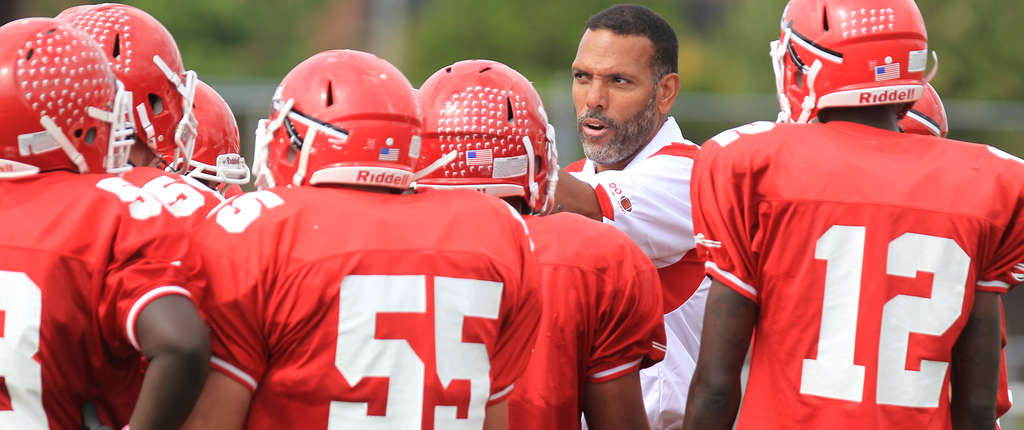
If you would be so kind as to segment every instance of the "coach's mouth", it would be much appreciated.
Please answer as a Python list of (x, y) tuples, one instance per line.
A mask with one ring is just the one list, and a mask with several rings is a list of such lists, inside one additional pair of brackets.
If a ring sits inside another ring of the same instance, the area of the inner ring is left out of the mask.
[(587, 139), (598, 139), (606, 135), (610, 128), (604, 123), (599, 120), (593, 119), (589, 119), (582, 121), (580, 131)]

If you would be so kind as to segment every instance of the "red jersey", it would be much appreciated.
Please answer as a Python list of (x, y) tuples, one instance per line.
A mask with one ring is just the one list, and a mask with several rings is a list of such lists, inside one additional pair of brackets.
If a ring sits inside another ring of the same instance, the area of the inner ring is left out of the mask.
[(543, 278), (543, 312), (538, 330), (538, 339), (525, 374), (519, 379), (509, 401), (510, 429), (579, 429), (583, 393), (587, 383), (606, 382), (638, 370), (645, 356), (652, 362), (661, 361), (665, 351), (665, 331), (663, 323), (661, 286), (656, 268), (630, 238), (616, 228), (575, 214), (561, 213), (542, 217), (526, 217)]
[(1002, 292), (1024, 280), (1024, 162), (991, 147), (927, 136), (902, 134), (846, 122), (798, 125), (756, 123), (720, 134), (704, 145), (697, 163), (693, 191), (698, 249), (707, 260), (707, 273), (759, 304), (749, 378), (737, 428), (811, 428), (950, 429), (949, 372), (952, 349), (971, 311), (976, 291)]
[(149, 167), (136, 167), (121, 175), (126, 181), (147, 191), (161, 201), (172, 215), (182, 220), (187, 226), (195, 227), (205, 219), (206, 215), (225, 200), (221, 195), (193, 178), (172, 173), (160, 169)]
[(54, 172), (0, 181), (0, 249), (0, 429), (83, 429), (80, 409), (85, 401), (94, 402), (103, 421), (119, 427), (128, 423), (141, 382), (139, 346), (135, 336), (135, 321), (141, 310), (155, 298), (175, 294), (191, 297), (198, 258), (189, 252), (190, 239), (156, 199), (118, 177)]
[[(386, 424), (389, 428), (481, 428), (486, 406), (503, 400), (527, 365), (540, 314), (539, 273), (523, 220), (501, 201), (472, 191), (439, 191), (410, 195), (380, 194), (339, 188), (289, 187), (243, 194), (213, 213), (199, 231), (211, 285), (207, 310), (211, 321), (213, 368), (254, 390), (246, 427), (250, 429), (325, 428), (343, 423), (357, 429)], [(474, 220), (466, 220), (460, 213), (473, 213)]]

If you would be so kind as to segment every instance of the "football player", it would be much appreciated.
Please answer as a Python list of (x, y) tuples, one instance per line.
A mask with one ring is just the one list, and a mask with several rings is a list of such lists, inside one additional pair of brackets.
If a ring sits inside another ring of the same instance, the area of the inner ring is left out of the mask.
[[(946, 137), (948, 130), (947, 116), (942, 102), (933, 86), (925, 83), (925, 91), (920, 100), (916, 102), (899, 124), (900, 130), (906, 133), (911, 133)], [(1012, 396), (1008, 384), (1005, 355), (1006, 337), (1005, 320), (1004, 316), (1001, 331), (1001, 343), (1003, 350), (1001, 354), (999, 389), (997, 403), (996, 416), (1001, 418), (1012, 406)], [(1001, 314), (1006, 315), (1000, 302)]]
[(900, 130), (907, 133), (911, 133), (946, 137), (948, 130), (948, 125), (946, 113), (942, 102), (933, 86), (927, 82), (924, 87), (924, 92), (921, 97), (906, 114), (899, 124)]
[(227, 102), (211, 87), (202, 81), (197, 81), (193, 110), (200, 124), (195, 144), (195, 150), (183, 175), (195, 179), (226, 197), (231, 197), (241, 193), (240, 186), (250, 182), (250, 170), (240, 152), (240, 140), (236, 119)]
[(1000, 295), (1024, 279), (1023, 161), (992, 147), (921, 135), (899, 133), (898, 121), (923, 92), (928, 50), (924, 21), (913, 0), (791, 0), (783, 14), (780, 40), (771, 44), (783, 121), (796, 124), (755, 123), (719, 134), (704, 145), (695, 167), (693, 193), (698, 247), (714, 280), (708, 300), (701, 352), (686, 413), (686, 429), (730, 429), (739, 406), (741, 366), (756, 327), (749, 377), (736, 428), (993, 429), (1000, 354)]
[[(254, 171), (262, 190), (237, 196), (211, 215), (198, 234), (211, 285), (207, 305), (214, 340), (211, 376), (188, 428), (238, 429), (325, 428), (392, 428), (396, 429), (503, 428), (507, 425), (507, 397), (528, 362), (540, 315), (539, 273), (523, 220), (502, 202), (469, 190), (408, 194), (420, 148), (421, 113), (407, 79), (387, 61), (360, 51), (335, 50), (319, 53), (297, 65), (285, 77), (274, 95), (272, 114), (258, 134)], [(463, 211), (488, 222), (468, 221)]]
[[(198, 260), (191, 251), (188, 235), (153, 196), (105, 171), (125, 171), (132, 136), (129, 94), (119, 84), (99, 47), (86, 35), (49, 17), (18, 20), (0, 27), (0, 116), (5, 124), (0, 133), (0, 216), (4, 226), (0, 234), (0, 429), (84, 428), (79, 408), (91, 402), (101, 421), (119, 428), (129, 422), (134, 429), (174, 429), (182, 424), (198, 395), (206, 374), (209, 351), (208, 331), (193, 303)], [(148, 370), (142, 378), (140, 353), (148, 359)]]
[(417, 180), (417, 190), (467, 188), (503, 198), (525, 215), (541, 268), (544, 304), (537, 342), (527, 370), (510, 396), (510, 429), (579, 429), (582, 410), (592, 429), (648, 429), (638, 372), (646, 358), (647, 366), (663, 358), (665, 337), (661, 307), (661, 286), (654, 265), (626, 235), (614, 227), (569, 212), (543, 216), (551, 207), (558, 169), (554, 135), (538, 93), (525, 77), (502, 63), (485, 60), (467, 60), (440, 69), (421, 86), (417, 96), (424, 111), (424, 145), (418, 167), (424, 177)]
[[(197, 169), (217, 161), (216, 148), (228, 151), (222, 160), (227, 163), (233, 160), (231, 181), (248, 180), (248, 170), (241, 174), (244, 162), (238, 167), (237, 143), (212, 141), (216, 138), (231, 138), (230, 128), (236, 128), (233, 118), (226, 118), (217, 102), (222, 102), (212, 89), (198, 81), (195, 71), (184, 71), (180, 53), (172, 35), (154, 17), (135, 7), (118, 4), (99, 4), (72, 7), (62, 12), (57, 19), (87, 32), (101, 46), (117, 77), (133, 95), (137, 140), (132, 149), (130, 161), (136, 168), (122, 174), (125, 180), (150, 192), (161, 200), (176, 217), (185, 219), (188, 224), (195, 225), (224, 199), (213, 189), (176, 173), (218, 178)], [(192, 160), (197, 150), (198, 114), (205, 114), (204, 123), (208, 128), (199, 140), (208, 146), (197, 151), (203, 160)]]

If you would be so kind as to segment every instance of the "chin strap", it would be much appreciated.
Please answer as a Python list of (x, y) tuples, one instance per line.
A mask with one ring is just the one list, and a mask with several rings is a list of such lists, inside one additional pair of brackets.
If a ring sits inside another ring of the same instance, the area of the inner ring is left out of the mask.
[(294, 99), (288, 99), (278, 112), (277, 117), (270, 121), (264, 120), (260, 120), (255, 134), (254, 147), (254, 156), (252, 174), (256, 177), (254, 185), (259, 189), (273, 188), (277, 184), (269, 170), (269, 150), (270, 142), (278, 129), (281, 127), (285, 119), (291, 111), (294, 104)]
[(805, 75), (806, 77), (806, 85), (808, 89), (808, 94), (805, 98), (801, 106), (801, 113), (796, 123), (807, 123), (810, 119), (811, 113), (817, 104), (817, 99), (815, 89), (815, 80), (822, 67), (822, 63), (819, 59), (815, 59), (815, 61)]
[(180, 76), (173, 71), (159, 55), (153, 55), (153, 61), (166, 77), (175, 87), (182, 98), (182, 118), (176, 126), (174, 137), (176, 149), (173, 159), (166, 170), (176, 172), (189, 167), (198, 131), (198, 121), (194, 114), (193, 109), (194, 96), (198, 78), (196, 72), (191, 70), (185, 72), (185, 78), (183, 82)]
[(424, 168), (414, 173), (413, 177), (413, 181), (421, 179), (433, 173), (437, 170), (445, 166), (454, 161), (458, 158), (458, 150), (453, 150)]
[(791, 40), (792, 33), (791, 29), (787, 27), (781, 40), (777, 40), (770, 42), (770, 55), (776, 82), (776, 90), (777, 100), (780, 107), (780, 111), (776, 122), (786, 122), (790, 120), (791, 114), (791, 107), (785, 92), (785, 56)]
[(930, 83), (936, 74), (939, 68), (939, 59), (936, 51), (932, 51), (933, 65), (932, 70), (928, 72), (924, 80), (926, 83)]
[(80, 173), (88, 173), (89, 169), (84, 157), (74, 146), (52, 119), (48, 116), (43, 115), (40, 119), (40, 123), (51, 137), (54, 139), (69, 158), (76, 166)]
[(308, 166), (309, 154), (311, 147), (316, 135), (316, 127), (308, 127), (307, 132), (304, 138), (302, 146), (300, 151), (298, 168), (294, 176), (292, 181), (295, 186), (300, 186), (304, 178), (305, 178)]

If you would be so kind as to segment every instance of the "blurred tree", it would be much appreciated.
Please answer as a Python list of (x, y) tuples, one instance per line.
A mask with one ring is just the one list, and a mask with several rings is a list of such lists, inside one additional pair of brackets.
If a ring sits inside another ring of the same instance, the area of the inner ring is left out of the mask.
[[(587, 18), (601, 10), (618, 2), (603, 0), (579, 0), (572, 2), (559, 2), (547, 0), (529, 0), (498, 2), (483, 2), (472, 0), (433, 0), (422, 5), (409, 33), (408, 63), (404, 69), (414, 85), (418, 85), (437, 69), (462, 59), (483, 58), (496, 60), (507, 64), (544, 86), (550, 77), (560, 72), (568, 83), (570, 78), (569, 69)], [(673, 26), (681, 38), (686, 35), (681, 5), (679, 0), (645, 1), (647, 6), (664, 16)]]

